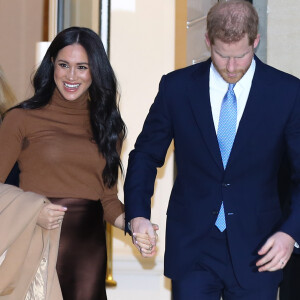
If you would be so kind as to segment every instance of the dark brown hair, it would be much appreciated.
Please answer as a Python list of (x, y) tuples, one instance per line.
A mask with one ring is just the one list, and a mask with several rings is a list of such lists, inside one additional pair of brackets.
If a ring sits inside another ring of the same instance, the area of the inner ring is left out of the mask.
[(92, 83), (89, 88), (90, 106), (90, 120), (93, 133), (93, 137), (98, 146), (99, 151), (104, 156), (106, 163), (102, 176), (104, 183), (110, 188), (117, 183), (119, 166), (122, 170), (120, 155), (118, 151), (125, 137), (126, 132), (126, 128), (119, 111), (118, 100), (117, 83), (114, 72), (111, 66), (100, 38), (95, 32), (90, 29), (82, 27), (70, 27), (60, 32), (54, 39), (50, 45), (40, 65), (33, 78), (33, 84), (35, 92), (34, 96), (16, 106), (25, 109), (38, 109), (48, 104), (56, 87), (54, 79), (54, 66), (52, 61), (55, 60), (60, 50), (67, 46), (77, 44), (81, 45), (85, 50), (87, 54), (92, 78)]

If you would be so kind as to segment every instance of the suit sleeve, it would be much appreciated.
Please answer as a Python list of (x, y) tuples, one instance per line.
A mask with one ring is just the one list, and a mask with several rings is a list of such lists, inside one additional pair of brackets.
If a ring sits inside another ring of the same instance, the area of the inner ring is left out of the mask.
[(173, 137), (172, 125), (169, 108), (167, 103), (166, 80), (164, 75), (160, 83), (158, 93), (145, 121), (142, 131), (138, 137), (134, 149), (129, 156), (128, 166), (124, 188), (125, 213), (126, 219), (126, 225), (132, 218), (139, 217), (144, 217), (150, 220), (151, 212), (151, 198), (153, 194), (155, 180), (157, 172), (157, 168), (163, 166), (165, 159), (166, 153)]
[(289, 160), (291, 164), (291, 174), (292, 182), (291, 201), (289, 215), (282, 225), (280, 230), (288, 234), (293, 237), (298, 244), (300, 241), (300, 86), (298, 83), (298, 87), (295, 99), (295, 102), (290, 119), (286, 128), (285, 135)]

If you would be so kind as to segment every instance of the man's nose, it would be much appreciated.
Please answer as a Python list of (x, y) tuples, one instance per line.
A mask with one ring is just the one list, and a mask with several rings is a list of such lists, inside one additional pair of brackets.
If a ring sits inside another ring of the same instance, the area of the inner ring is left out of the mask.
[(235, 71), (236, 67), (236, 65), (235, 58), (230, 58), (232, 57), (228, 58), (227, 64), (226, 68), (227, 66), (227, 71), (230, 72), (230, 73)]

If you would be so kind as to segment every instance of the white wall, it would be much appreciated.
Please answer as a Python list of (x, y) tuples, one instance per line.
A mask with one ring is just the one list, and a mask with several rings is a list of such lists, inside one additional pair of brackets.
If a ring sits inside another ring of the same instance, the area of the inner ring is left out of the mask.
[(43, 39), (44, 1), (38, 0), (16, 0), (10, 1), (0, 0), (0, 39), (1, 43), (0, 54), (0, 63), (5, 73), (7, 79), (18, 100), (21, 101), (32, 95), (31, 77), (35, 69), (35, 44)]
[[(128, 136), (122, 152), (122, 160), (126, 171), (128, 155), (133, 148), (136, 139), (141, 130), (145, 118), (157, 92), (159, 81), (162, 75), (174, 70), (175, 0), (125, 0), (112, 0), (111, 35), (111, 47), (110, 56), (112, 65), (116, 73), (121, 89), (121, 112), (128, 129)], [(163, 277), (164, 234), (165, 230), (166, 210), (169, 196), (173, 181), (173, 149), (171, 146), (165, 166), (159, 173), (155, 188), (156, 192), (152, 202), (152, 222), (159, 224), (160, 228), (159, 232), (158, 253), (154, 259), (143, 259), (138, 252), (131, 244), (131, 240), (129, 236), (124, 237), (123, 233), (116, 229), (113, 233), (113, 275), (118, 284), (117, 288), (108, 288), (107, 293), (109, 299), (149, 299), (170, 299), (170, 285), (169, 280)], [(119, 186), (119, 196), (123, 201), (123, 181)]]
[(270, 0), (268, 3), (268, 27), (267, 38), (267, 63), (286, 72), (290, 73), (300, 78), (300, 58), (299, 60), (300, 46), (300, 4), (300, 0)]

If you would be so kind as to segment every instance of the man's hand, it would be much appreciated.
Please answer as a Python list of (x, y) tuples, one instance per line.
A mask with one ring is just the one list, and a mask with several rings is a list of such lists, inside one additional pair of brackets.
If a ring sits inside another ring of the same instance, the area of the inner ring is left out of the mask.
[(285, 266), (289, 259), (292, 253), (295, 241), (291, 236), (283, 232), (277, 232), (272, 235), (258, 252), (258, 254), (263, 256), (256, 264), (259, 272), (270, 271), (275, 271), (281, 269)]
[(51, 203), (47, 204), (45, 204), (41, 210), (37, 220), (37, 224), (42, 227), (50, 230), (58, 228), (61, 224), (67, 208), (60, 205), (56, 205)]
[(158, 225), (153, 224), (147, 219), (142, 217), (138, 217), (131, 220), (132, 239), (134, 244), (136, 247), (140, 252), (143, 257), (151, 257), (155, 255), (156, 253), (156, 243), (157, 237), (156, 230), (158, 230)]

